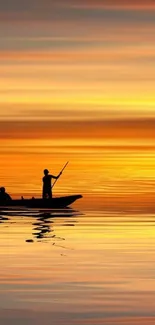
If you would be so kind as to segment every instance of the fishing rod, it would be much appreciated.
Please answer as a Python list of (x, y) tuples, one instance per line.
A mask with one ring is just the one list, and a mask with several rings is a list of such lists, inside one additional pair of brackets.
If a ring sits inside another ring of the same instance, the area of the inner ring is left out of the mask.
[[(67, 162), (66, 163), (59, 174), (60, 175), (61, 175), (63, 171), (66, 167), (68, 165), (69, 161)], [(52, 186), (52, 188), (53, 188), (55, 184), (60, 176), (54, 181), (54, 182)]]

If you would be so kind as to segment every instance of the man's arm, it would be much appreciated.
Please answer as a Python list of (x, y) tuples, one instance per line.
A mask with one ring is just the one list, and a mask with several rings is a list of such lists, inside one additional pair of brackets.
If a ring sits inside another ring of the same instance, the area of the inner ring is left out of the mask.
[(50, 174), (51, 178), (58, 179), (62, 173), (61, 172), (58, 174), (58, 176), (51, 175)]

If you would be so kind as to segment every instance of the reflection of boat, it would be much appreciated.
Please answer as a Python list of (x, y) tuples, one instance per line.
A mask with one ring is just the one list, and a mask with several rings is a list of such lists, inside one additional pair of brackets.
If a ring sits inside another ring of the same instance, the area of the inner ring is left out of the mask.
[(29, 199), (24, 199), (7, 201), (6, 203), (0, 204), (0, 206), (11, 207), (21, 207), (36, 208), (51, 209), (55, 209), (64, 208), (68, 206), (78, 199), (82, 198), (82, 196), (80, 195), (71, 195), (73, 196), (58, 197), (50, 199), (39, 199), (35, 198)]
[[(63, 211), (59, 213), (43, 213), (38, 215), (36, 220), (32, 225), (34, 226), (33, 231), (33, 236), (38, 239), (48, 239), (50, 238), (55, 240), (58, 239), (56, 235), (54, 233), (54, 228), (52, 227), (54, 222), (50, 219), (53, 218), (66, 217), (66, 213), (64, 213)], [(69, 212), (67, 215), (67, 217), (73, 217), (74, 213), (75, 212)], [(64, 239), (59, 237), (60, 240), (64, 240)], [(53, 232), (52, 236), (51, 233), (51, 232)]]
[[(80, 215), (81, 215), (81, 213), (70, 208), (67, 208), (65, 209), (49, 212), (38, 213), (37, 217), (36, 219), (36, 215), (34, 215), (36, 220), (35, 221), (35, 222), (31, 224), (34, 226), (33, 231), (33, 236), (39, 240), (44, 239), (53, 239), (54, 241), (53, 245), (55, 245), (55, 241), (63, 241), (66, 239), (62, 237), (58, 237), (58, 236), (54, 234), (54, 226), (57, 221), (52, 219), (57, 219), (62, 218), (63, 222), (58, 224), (60, 224), (64, 226), (74, 226), (76, 222), (74, 218)], [(66, 222), (68, 218), (71, 218), (70, 223)]]
[[(66, 241), (64, 237), (58, 236), (55, 234), (55, 228), (54, 230), (56, 224), (60, 226), (67, 226), (65, 227), (75, 226), (77, 222), (76, 217), (80, 215), (82, 215), (82, 213), (78, 211), (68, 207), (69, 208), (62, 209), (58, 209), (50, 211), (37, 210), (25, 209), (18, 210), (12, 209), (2, 209), (0, 215), (0, 225), (2, 222), (2, 224), (6, 222), (11, 225), (13, 220), (12, 217), (15, 217), (15, 223), (19, 223), (20, 221), (19, 217), (25, 218), (24, 219), (26, 223), (26, 217), (32, 218), (28, 219), (33, 228), (33, 230), (32, 234), (34, 238), (40, 241), (42, 240), (51, 241), (52, 239), (52, 245), (63, 248), (66, 248), (62, 245), (60, 245), (61, 240), (62, 241)], [(34, 242), (34, 239), (30, 238), (29, 238), (25, 240), (27, 241), (25, 242)], [(57, 221), (60, 217), (61, 221)], [(68, 219), (70, 219), (70, 222), (68, 222)], [(23, 226), (23, 222), (22, 220), (22, 224)]]

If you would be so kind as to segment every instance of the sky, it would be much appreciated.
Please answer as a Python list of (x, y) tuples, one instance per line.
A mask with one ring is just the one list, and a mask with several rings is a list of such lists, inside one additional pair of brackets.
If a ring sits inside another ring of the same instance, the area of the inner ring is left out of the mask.
[[(57, 175), (68, 160), (70, 162), (53, 190), (53, 194), (61, 196), (81, 193), (83, 197), (77, 205), (79, 210), (88, 209), (120, 211), (124, 214), (127, 210), (140, 211), (144, 213), (154, 212), (155, 192), (155, 0), (17, 0), (0, 1), (0, 186), (5, 186), (7, 191), (13, 198), (26, 197), (42, 197), (42, 178), (44, 168), (48, 168), (53, 175)], [(153, 228), (147, 232), (145, 226), (141, 233), (134, 231), (130, 224), (131, 238), (138, 235), (143, 239), (142, 233), (148, 234), (150, 242), (154, 232)], [(108, 232), (111, 250), (112, 241)], [(122, 230), (117, 232), (114, 225), (115, 233), (120, 234)], [(95, 233), (97, 239), (100, 230)], [(18, 245), (19, 250), (23, 253), (22, 248)], [(80, 237), (81, 233), (75, 232)], [(148, 301), (152, 307), (152, 302)]]
[[(41, 0), (22, 1), (18, 0), (0, 2), (0, 155), (0, 183), (5, 185), (11, 193), (24, 191), (29, 194), (33, 188), (40, 194), (42, 169), (47, 168), (54, 173), (58, 172), (68, 159), (71, 163), (59, 188), (64, 193), (76, 191), (80, 193), (83, 185), (83, 191), (99, 191), (106, 194), (122, 191), (140, 192), (152, 191), (154, 187), (155, 175), (154, 157), (155, 151), (155, 1), (99, 0), (59, 0), (55, 1)], [(142, 184), (142, 181), (151, 181), (151, 185)], [(98, 176), (92, 180), (94, 174)], [(90, 190), (90, 179), (92, 186)]]
[(0, 4), (0, 121), (18, 121), (75, 120), (109, 120), (147, 118), (155, 119), (155, 98), (154, 94), (155, 64), (155, 1), (102, 0), (98, 1), (75, 0), (61, 1), (33, 0), (29, 1), (9, 0)]
[[(13, 198), (26, 197), (41, 197), (43, 169), (48, 168), (53, 175), (57, 175), (68, 160), (68, 165), (53, 190), (53, 194), (61, 196), (81, 193), (83, 197), (77, 205), (79, 210), (95, 208), (94, 209), (104, 211), (111, 209), (123, 212), (130, 210), (154, 213), (155, 191), (155, 0), (17, 0), (0, 1), (0, 186), (5, 186), (7, 191)], [(138, 236), (130, 224), (131, 237)], [(139, 235), (143, 239), (142, 234), (147, 232), (145, 227)], [(152, 233), (148, 232), (149, 240), (154, 234), (154, 228)], [(98, 238), (100, 230), (94, 235)], [(108, 232), (110, 246), (112, 242)], [(22, 248), (18, 245), (19, 250), (23, 253)], [(151, 300), (147, 300), (151, 307)], [(77, 233), (77, 238), (82, 235)]]

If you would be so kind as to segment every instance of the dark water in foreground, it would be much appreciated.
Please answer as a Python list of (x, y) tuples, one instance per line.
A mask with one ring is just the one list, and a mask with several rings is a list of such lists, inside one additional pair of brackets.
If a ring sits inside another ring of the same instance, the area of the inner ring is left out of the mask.
[(1, 262), (0, 275), (0, 324), (11, 325), (43, 325), (59, 325), (75, 324), (79, 325), (90, 324), (134, 324), (155, 324), (155, 219), (155, 215), (151, 214), (95, 211), (79, 211), (68, 209), (49, 213), (28, 210), (22, 211), (0, 211), (0, 258)]

